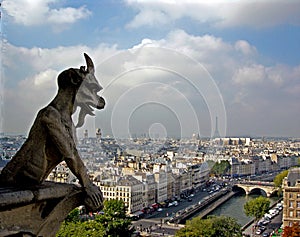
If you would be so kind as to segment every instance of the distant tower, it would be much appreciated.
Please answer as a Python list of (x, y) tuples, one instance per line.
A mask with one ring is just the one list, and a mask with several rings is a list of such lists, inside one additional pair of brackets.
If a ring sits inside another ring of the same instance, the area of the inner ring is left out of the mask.
[(220, 136), (218, 128), (218, 117), (216, 117), (215, 129), (214, 133), (213, 138), (220, 138)]
[(96, 129), (96, 134), (97, 142), (100, 142), (101, 140), (102, 132), (101, 134), (101, 129), (99, 128)]
[(84, 138), (86, 138), (87, 140), (88, 136), (88, 131), (87, 128), (84, 132)]

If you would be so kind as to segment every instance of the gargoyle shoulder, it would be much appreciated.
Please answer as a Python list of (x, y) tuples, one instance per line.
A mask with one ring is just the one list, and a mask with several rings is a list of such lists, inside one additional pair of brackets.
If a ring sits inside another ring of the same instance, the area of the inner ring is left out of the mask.
[(61, 120), (61, 115), (59, 111), (55, 108), (52, 106), (47, 106), (39, 112), (38, 116), (42, 121), (43, 122), (48, 122), (46, 123), (52, 122), (50, 123), (56, 122), (60, 122)]

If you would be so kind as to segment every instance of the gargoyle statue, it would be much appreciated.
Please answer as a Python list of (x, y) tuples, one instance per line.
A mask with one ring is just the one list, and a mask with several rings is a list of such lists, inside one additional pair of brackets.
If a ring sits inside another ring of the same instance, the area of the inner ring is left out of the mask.
[(85, 204), (88, 209), (95, 210), (102, 208), (103, 198), (101, 191), (88, 177), (87, 170), (82, 161), (77, 150), (73, 132), (75, 129), (71, 116), (79, 106), (80, 110), (77, 128), (83, 125), (85, 116), (89, 114), (93, 115), (93, 109), (103, 109), (105, 105), (105, 100), (96, 94), (103, 88), (99, 84), (94, 74), (94, 65), (90, 57), (84, 53), (87, 67), (81, 66), (80, 69), (72, 68), (66, 70), (59, 74), (58, 79), (58, 93), (49, 105), (39, 111), (30, 131), (27, 139), (23, 145), (8, 164), (4, 167), (0, 175), (0, 182), (2, 186), (32, 187), (43, 182), (57, 165), (64, 160), (67, 164), (71, 171), (75, 174), (86, 193)]

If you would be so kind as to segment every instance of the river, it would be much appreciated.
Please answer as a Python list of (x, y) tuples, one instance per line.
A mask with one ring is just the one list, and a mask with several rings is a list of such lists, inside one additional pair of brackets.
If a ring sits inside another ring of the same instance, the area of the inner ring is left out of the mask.
[[(210, 215), (214, 215), (219, 216), (221, 215), (228, 216), (235, 218), (238, 222), (239, 224), (244, 225), (252, 219), (252, 218), (245, 215), (243, 208), (244, 204), (248, 201), (259, 196), (260, 195), (247, 195), (249, 196), (243, 195), (236, 195), (210, 213)], [(279, 198), (273, 197), (270, 198), (271, 204), (275, 202)]]

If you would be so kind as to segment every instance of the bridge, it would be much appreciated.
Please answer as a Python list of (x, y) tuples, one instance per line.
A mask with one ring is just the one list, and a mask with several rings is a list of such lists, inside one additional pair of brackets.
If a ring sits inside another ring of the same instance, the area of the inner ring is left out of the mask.
[(274, 183), (272, 182), (254, 181), (241, 181), (239, 182), (234, 184), (234, 186), (241, 188), (246, 192), (246, 195), (250, 194), (253, 190), (258, 189), (262, 190), (266, 193), (267, 197), (269, 197), (274, 193), (279, 190), (279, 188), (274, 186)]

